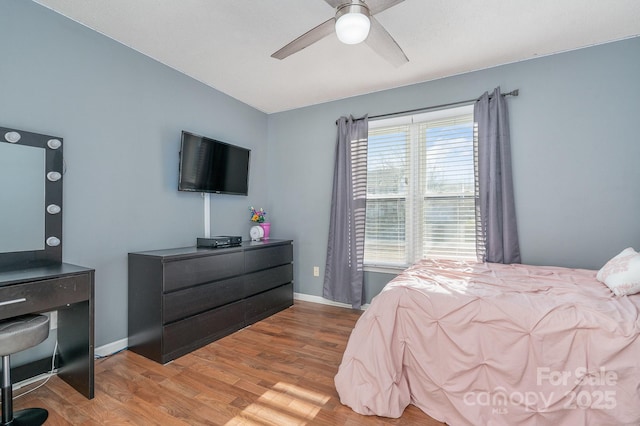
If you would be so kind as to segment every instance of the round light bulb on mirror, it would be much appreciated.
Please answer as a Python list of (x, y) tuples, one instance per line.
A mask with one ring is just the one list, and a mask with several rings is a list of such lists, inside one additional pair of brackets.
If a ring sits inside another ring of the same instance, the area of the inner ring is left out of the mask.
[(62, 144), (62, 142), (58, 139), (50, 139), (49, 141), (48, 139), (47, 146), (51, 149), (59, 149)]
[(59, 172), (55, 171), (53, 171), (48, 173), (47, 174), (47, 179), (50, 181), (54, 182), (60, 180), (62, 176)]
[(46, 244), (51, 247), (55, 247), (60, 245), (61, 242), (59, 238), (52, 236), (53, 237), (48, 237), (46, 240)]
[(49, 214), (56, 214), (60, 213), (61, 209), (61, 207), (55, 204), (51, 204), (47, 206), (47, 209), (46, 209)]
[(21, 137), (20, 133), (13, 131), (12, 131), (5, 133), (5, 137), (4, 135), (6, 141), (12, 143), (17, 143), (21, 138)]

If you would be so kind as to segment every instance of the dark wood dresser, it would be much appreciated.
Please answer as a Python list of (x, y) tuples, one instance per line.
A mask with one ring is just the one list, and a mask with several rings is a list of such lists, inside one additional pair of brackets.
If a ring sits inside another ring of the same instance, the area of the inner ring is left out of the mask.
[(128, 331), (129, 349), (148, 358), (163, 364), (293, 305), (293, 246), (290, 240), (246, 241), (236, 247), (210, 249), (191, 247), (133, 253), (129, 253), (128, 262), (129, 297), (128, 304)]

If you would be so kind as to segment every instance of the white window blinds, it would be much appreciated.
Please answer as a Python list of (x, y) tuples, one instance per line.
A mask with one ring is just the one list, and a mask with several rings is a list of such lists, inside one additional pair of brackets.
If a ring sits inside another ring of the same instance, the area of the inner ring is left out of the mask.
[(370, 122), (369, 131), (367, 173), (367, 196), (365, 242), (365, 264), (383, 266), (405, 266), (423, 258), (438, 257), (465, 259), (476, 259), (475, 193), (476, 187), (472, 105), (411, 116)]

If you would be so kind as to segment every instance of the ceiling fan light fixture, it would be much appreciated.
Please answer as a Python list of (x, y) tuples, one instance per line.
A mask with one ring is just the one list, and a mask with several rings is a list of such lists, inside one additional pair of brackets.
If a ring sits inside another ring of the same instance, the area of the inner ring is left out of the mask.
[(336, 15), (335, 31), (338, 38), (342, 43), (349, 44), (357, 44), (363, 42), (368, 36), (370, 28), (369, 10), (363, 2), (355, 2), (343, 5), (338, 8)]

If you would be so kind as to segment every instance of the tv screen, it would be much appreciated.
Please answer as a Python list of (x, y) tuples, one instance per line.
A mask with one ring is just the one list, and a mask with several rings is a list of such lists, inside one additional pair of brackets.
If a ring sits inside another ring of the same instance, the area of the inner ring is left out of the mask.
[(242, 195), (248, 195), (248, 179), (250, 150), (223, 142), (182, 131), (179, 171), (179, 184), (178, 189), (182, 191), (205, 192)]

